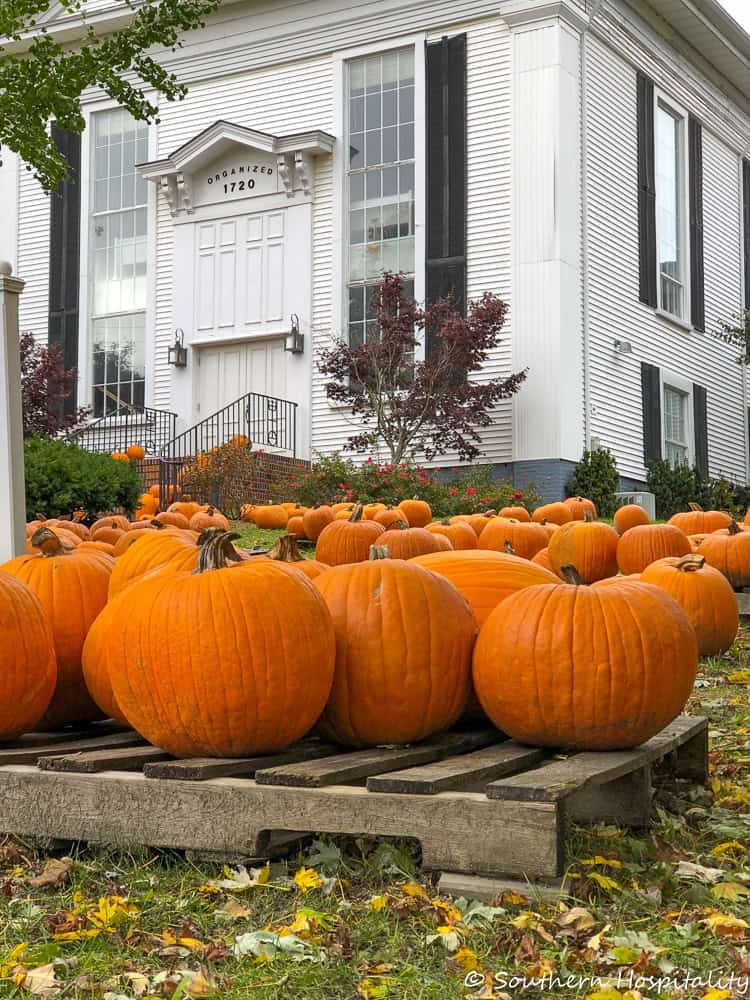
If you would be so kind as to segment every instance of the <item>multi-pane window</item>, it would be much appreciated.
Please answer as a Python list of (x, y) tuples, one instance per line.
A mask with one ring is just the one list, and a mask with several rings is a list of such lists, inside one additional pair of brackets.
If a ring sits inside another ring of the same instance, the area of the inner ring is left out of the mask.
[(657, 260), (659, 275), (659, 306), (666, 312), (679, 318), (684, 317), (687, 296), (685, 290), (686, 230), (685, 221), (687, 192), (684, 179), (685, 149), (685, 123), (683, 117), (659, 99), (656, 106), (655, 123), (656, 226), (657, 230)]
[(124, 404), (143, 405), (145, 392), (145, 330), (147, 231), (147, 190), (145, 180), (136, 173), (135, 164), (148, 159), (147, 125), (137, 122), (123, 109), (95, 113), (92, 119), (93, 139), (92, 148), (90, 234), (93, 273), (91, 311), (93, 415), (99, 417), (112, 413)]
[(688, 465), (690, 460), (690, 446), (689, 442), (690, 428), (688, 414), (689, 394), (675, 387), (665, 384), (663, 388), (663, 420), (665, 457), (673, 467)]
[(405, 294), (413, 296), (415, 264), (415, 91), (414, 48), (406, 48), (349, 61), (346, 68), (347, 140), (348, 155), (346, 195), (348, 208), (347, 243), (347, 315), (349, 342), (353, 346), (363, 342), (374, 332), (373, 311), (370, 290), (386, 272), (403, 273)]

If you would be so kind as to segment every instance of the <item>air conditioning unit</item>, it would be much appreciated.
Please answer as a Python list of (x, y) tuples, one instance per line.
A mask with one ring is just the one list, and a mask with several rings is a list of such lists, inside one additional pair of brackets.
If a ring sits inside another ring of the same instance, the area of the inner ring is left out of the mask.
[(630, 504), (636, 504), (644, 508), (648, 515), (650, 520), (654, 521), (656, 517), (655, 496), (652, 492), (636, 492), (624, 493), (615, 493), (619, 506)]

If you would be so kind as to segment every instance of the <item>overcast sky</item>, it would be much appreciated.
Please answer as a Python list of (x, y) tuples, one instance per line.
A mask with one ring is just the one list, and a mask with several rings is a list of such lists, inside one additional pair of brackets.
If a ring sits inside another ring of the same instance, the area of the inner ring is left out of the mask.
[(750, 0), (719, 0), (727, 10), (742, 26), (746, 31), (750, 32)]

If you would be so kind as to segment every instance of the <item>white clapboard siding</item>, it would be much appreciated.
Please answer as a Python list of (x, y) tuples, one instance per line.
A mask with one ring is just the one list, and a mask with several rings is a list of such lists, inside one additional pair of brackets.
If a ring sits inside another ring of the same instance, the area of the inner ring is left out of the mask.
[[(586, 116), (588, 133), (586, 169), (588, 204), (589, 363), (591, 402), (591, 433), (614, 452), (622, 476), (644, 479), (641, 388), (641, 360), (705, 386), (708, 394), (709, 463), (711, 473), (744, 480), (746, 470), (745, 447), (745, 410), (740, 369), (734, 361), (734, 351), (707, 335), (689, 333), (660, 318), (638, 300), (637, 135), (636, 130), (636, 70), (599, 40), (588, 38), (588, 79)], [(741, 295), (738, 172), (738, 157), (704, 127), (704, 193), (706, 320), (709, 331), (739, 308)], [(615, 338), (630, 340), (634, 353), (616, 356), (612, 346)]]
[(19, 327), (22, 332), (31, 331), (39, 342), (46, 343), (48, 332), (50, 205), (49, 197), (34, 178), (33, 173), (20, 164), (19, 171), (18, 254), (17, 274), (26, 284), (19, 301)]

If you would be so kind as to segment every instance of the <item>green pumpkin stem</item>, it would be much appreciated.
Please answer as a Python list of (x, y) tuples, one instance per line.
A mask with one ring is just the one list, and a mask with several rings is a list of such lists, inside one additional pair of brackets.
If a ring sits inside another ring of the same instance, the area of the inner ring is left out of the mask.
[(194, 572), (196, 575), (226, 567), (228, 562), (237, 562), (242, 561), (242, 557), (238, 554), (232, 543), (241, 537), (238, 533), (217, 530), (213, 533), (203, 532), (199, 540), (200, 548), (197, 565)]
[(566, 564), (560, 568), (560, 574), (565, 583), (576, 586), (581, 586), (585, 585), (584, 581), (574, 565), (570, 564)]
[(371, 545), (369, 551), (369, 561), (381, 560), (390, 558), (390, 553), (387, 545)]
[(700, 570), (705, 565), (705, 557), (697, 553), (691, 553), (679, 558), (674, 565), (675, 569), (685, 572), (692, 572)]

